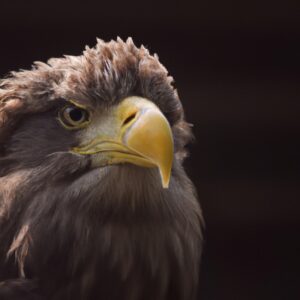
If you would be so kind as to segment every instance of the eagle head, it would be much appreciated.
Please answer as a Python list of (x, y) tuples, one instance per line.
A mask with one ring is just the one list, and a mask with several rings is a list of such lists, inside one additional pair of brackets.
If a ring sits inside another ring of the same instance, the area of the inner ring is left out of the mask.
[(130, 38), (125, 42), (119, 39), (107, 43), (99, 40), (94, 48), (86, 48), (82, 55), (51, 59), (46, 63), (36, 62), (31, 70), (15, 72), (0, 82), (0, 282), (0, 296), (10, 300), (17, 292), (25, 299), (33, 294), (40, 299), (62, 299), (185, 300), (195, 299), (202, 240), (201, 229), (202, 217), (193, 186), (183, 170), (182, 161), (186, 154), (185, 146), (191, 139), (191, 130), (185, 120), (182, 105), (172, 83), (173, 79), (159, 61), (157, 55), (152, 56), (144, 47), (137, 48)]

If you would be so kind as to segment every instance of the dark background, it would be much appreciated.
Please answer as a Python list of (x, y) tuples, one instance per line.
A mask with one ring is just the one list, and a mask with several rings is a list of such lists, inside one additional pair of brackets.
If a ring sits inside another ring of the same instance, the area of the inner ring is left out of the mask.
[(299, 86), (300, 48), (298, 44), (300, 36), (300, 3), (295, 2), (240, 1), (235, 3), (226, 1), (198, 1), (198, 5), (187, 2), (181, 3), (127, 2), (53, 2), (21, 1), (0, 2), (0, 77), (4, 76), (8, 71), (23, 68), (30, 68), (32, 62), (66, 54), (79, 55), (86, 44), (93, 46), (97, 37), (107, 40), (132, 36), (137, 45), (143, 44), (156, 53), (175, 79), (179, 94), (184, 104), (188, 121), (194, 124), (195, 143), (190, 146), (191, 156), (185, 163), (187, 170), (197, 187), (206, 222), (206, 243), (201, 269), (199, 300), (300, 299), (300, 202), (298, 189), (299, 183), (299, 151), (296, 147), (296, 142), (299, 138), (300, 121)]

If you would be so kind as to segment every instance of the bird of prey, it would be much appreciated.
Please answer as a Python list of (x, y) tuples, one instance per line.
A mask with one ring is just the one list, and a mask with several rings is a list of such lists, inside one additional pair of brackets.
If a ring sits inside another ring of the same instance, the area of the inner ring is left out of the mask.
[(94, 48), (86, 47), (81, 56), (67, 56), (49, 59), (47, 63), (35, 62), (31, 70), (14, 71), (0, 82), (0, 300), (7, 300), (169, 300), (196, 300), (199, 264), (202, 246), (202, 214), (193, 185), (187, 176), (182, 165), (186, 152), (185, 147), (192, 137), (190, 126), (185, 120), (183, 108), (170, 76), (156, 55), (151, 55), (145, 47), (136, 47), (131, 38), (124, 41), (119, 38), (108, 43), (98, 39)]

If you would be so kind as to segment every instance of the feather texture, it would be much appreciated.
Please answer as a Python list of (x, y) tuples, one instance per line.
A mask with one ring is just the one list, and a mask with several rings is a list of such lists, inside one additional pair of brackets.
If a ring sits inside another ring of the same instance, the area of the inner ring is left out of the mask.
[[(147, 300), (195, 300), (202, 243), (202, 216), (193, 185), (183, 170), (182, 161), (186, 153), (185, 146), (192, 137), (190, 127), (184, 119), (183, 107), (172, 84), (173, 79), (159, 61), (157, 55), (153, 56), (143, 47), (137, 48), (131, 38), (125, 42), (119, 39), (107, 43), (98, 39), (95, 48), (86, 48), (81, 56), (69, 56), (49, 60), (47, 64), (36, 62), (31, 70), (14, 72), (0, 83), (0, 268), (0, 299), (47, 299), (60, 300), (64, 299)], [(99, 169), (91, 169), (89, 158), (71, 154), (68, 150), (78, 142), (78, 135), (67, 131), (59, 125), (55, 117), (57, 109), (65, 99), (75, 99), (83, 104), (104, 111), (130, 95), (139, 95), (152, 101), (159, 107), (170, 123), (175, 143), (175, 157), (169, 189), (163, 189), (154, 170), (128, 165), (107, 166)]]

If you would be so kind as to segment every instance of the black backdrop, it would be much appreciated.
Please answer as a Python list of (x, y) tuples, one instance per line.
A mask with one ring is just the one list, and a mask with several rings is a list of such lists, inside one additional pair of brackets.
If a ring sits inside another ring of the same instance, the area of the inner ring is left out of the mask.
[(201, 271), (199, 300), (300, 299), (300, 249), (299, 245), (300, 219), (299, 178), (297, 160), (299, 153), (295, 143), (299, 138), (300, 121), (299, 86), (300, 48), (298, 44), (300, 36), (300, 6), (295, 2), (240, 1), (235, 3), (219, 0), (207, 2), (173, 4), (148, 2), (80, 2), (12, 1), (6, 2), (1, 0), (0, 8), (0, 77), (4, 76), (8, 71), (31, 67), (31, 62), (65, 54), (79, 54), (86, 44), (94, 46), (96, 36), (106, 40), (114, 38), (132, 36), (137, 45), (144, 44), (153, 52), (157, 52), (162, 62), (175, 78), (177, 88), (185, 107), (187, 119), (194, 124), (195, 143), (190, 146), (191, 156), (186, 162), (187, 171), (196, 185), (206, 221), (206, 242)]

